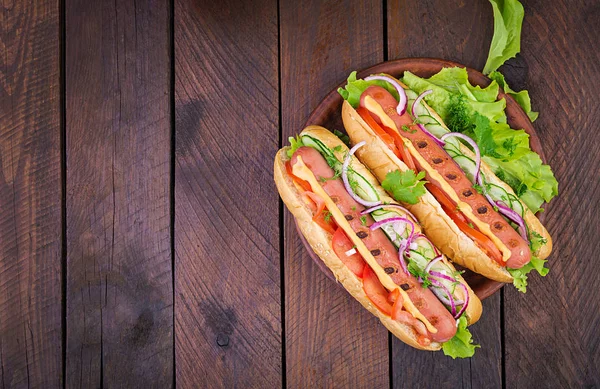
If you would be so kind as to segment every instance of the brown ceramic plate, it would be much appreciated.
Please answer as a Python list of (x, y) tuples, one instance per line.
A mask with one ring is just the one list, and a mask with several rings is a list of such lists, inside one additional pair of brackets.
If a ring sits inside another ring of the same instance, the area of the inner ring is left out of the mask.
[[(408, 58), (381, 63), (358, 72), (357, 77), (363, 78), (376, 73), (386, 73), (399, 78), (404, 71), (409, 71), (421, 77), (429, 77), (446, 67), (465, 66), (451, 61), (429, 58)], [(314, 110), (305, 125), (320, 125), (331, 130), (337, 129), (345, 133), (341, 117), (341, 108), (343, 100), (335, 87)], [(530, 143), (532, 150), (538, 153), (545, 164), (546, 160), (538, 137), (529, 118), (513, 98), (500, 91), (499, 98), (506, 98), (506, 111), (508, 122), (512, 128), (523, 129), (530, 135)], [(504, 284), (484, 277), (467, 269), (463, 276), (479, 298), (483, 300), (499, 290)], [(470, 84), (487, 87), (492, 81), (477, 70), (467, 68)], [(310, 255), (318, 266), (328, 277), (333, 279), (333, 275), (312, 250), (300, 232), (299, 234)], [(345, 86), (344, 80), (339, 86)], [(543, 215), (538, 215), (542, 221)]]

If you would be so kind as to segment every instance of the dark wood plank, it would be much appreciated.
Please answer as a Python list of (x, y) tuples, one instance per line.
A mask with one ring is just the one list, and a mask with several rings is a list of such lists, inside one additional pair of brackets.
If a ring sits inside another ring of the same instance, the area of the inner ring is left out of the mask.
[(500, 303), (501, 297), (499, 292), (483, 301), (483, 314), (481, 320), (470, 328), (476, 343), (482, 346), (476, 350), (475, 356), (470, 359), (458, 359), (454, 360), (444, 355), (442, 351), (433, 353), (416, 350), (397, 340), (393, 341), (393, 388), (431, 387), (448, 388), (464, 387), (483, 388), (497, 388), (502, 386), (501, 333), (499, 325), (501, 309)]
[(55, 0), (42, 0), (34, 2), (4, 2), (0, 12), (0, 337), (0, 387), (5, 388), (35, 387), (56, 388), (62, 387), (61, 266), (61, 190), (60, 127), (59, 2)]
[(493, 33), (493, 17), (492, 8), (488, 1), (472, 0), (424, 0), (418, 1), (396, 0), (389, 0), (387, 9), (388, 57), (391, 60), (399, 58), (418, 57), (431, 57), (454, 61), (479, 70), (483, 69), (490, 46)]
[[(372, 387), (389, 387), (389, 355), (387, 330), (340, 286), (325, 277), (308, 255), (299, 238), (292, 217), (286, 209), (285, 214), (285, 292), (287, 380), (288, 387)], [(351, 72), (383, 61), (383, 45), (382, 4), (376, 1), (312, 2), (281, 1), (280, 5), (281, 59), (281, 74), (283, 143), (287, 144), (287, 138), (300, 132), (310, 113), (325, 96)]]
[(278, 75), (277, 2), (273, 0), (239, 2), (231, 0), (217, 2), (207, 1), (177, 0), (175, 4), (176, 179), (175, 186), (176, 352), (177, 383), (183, 387), (237, 387), (276, 388), (282, 385), (282, 345), (278, 197), (272, 177), (273, 158), (278, 147)]
[(66, 95), (67, 187), (67, 351), (66, 382), (69, 387), (169, 387), (173, 380), (173, 296), (170, 227), (170, 96), (169, 2), (153, 0), (103, 2), (73, 0), (66, 3)]
[[(476, 69), (483, 69), (493, 32), (493, 18), (491, 4), (477, 0), (450, 1), (444, 0), (430, 0), (414, 2), (397, 0), (388, 2), (388, 57), (392, 59), (408, 57), (432, 57), (456, 61)], [(475, 341), (482, 346), (471, 360), (454, 360), (439, 353), (426, 353), (410, 348), (395, 338), (393, 342), (393, 388), (428, 387), (439, 386), (442, 382), (444, 387), (500, 387), (502, 383), (502, 349), (500, 311), (500, 295), (498, 294), (484, 301), (483, 314), (482, 319), (471, 328)]]
[(559, 197), (553, 201), (546, 217), (546, 224), (554, 240), (554, 251), (549, 260), (551, 271), (545, 278), (532, 277), (526, 296), (509, 289), (505, 293), (506, 337), (506, 387), (600, 387), (600, 339), (597, 334), (600, 323), (600, 281), (597, 257), (600, 250), (598, 211), (600, 207), (600, 182), (597, 175), (600, 170), (600, 140), (597, 129), (600, 118), (600, 101), (597, 96), (600, 85), (600, 55), (590, 47), (597, 47), (597, 40), (600, 35), (600, 7), (597, 1), (585, 1), (553, 2), (550, 8), (547, 2), (534, 0), (526, 2), (521, 57), (503, 68), (509, 82), (530, 91), (534, 109), (541, 111), (535, 125), (540, 134), (548, 159), (559, 181)]

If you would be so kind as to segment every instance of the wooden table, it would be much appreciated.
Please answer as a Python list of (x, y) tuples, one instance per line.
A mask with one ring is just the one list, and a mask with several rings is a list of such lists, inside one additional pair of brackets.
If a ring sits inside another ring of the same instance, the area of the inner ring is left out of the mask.
[(453, 360), (438, 353), (417, 352), (391, 337), (377, 321), (315, 267), (302, 247), (289, 213), (282, 207), (272, 179), (272, 161), (277, 150), (301, 127), (316, 104), (352, 71), (389, 59), (418, 56), (447, 58), (481, 70), (493, 33), (492, 8), (486, 0), (358, 1), (329, 2), (260, 0), (251, 2), (188, 0), (163, 1), (13, 0), (0, 5), (0, 388), (118, 387), (256, 387), (423, 388), (427, 387), (600, 388), (600, 211), (600, 45), (600, 6), (596, 0), (526, 1), (521, 54), (502, 69), (515, 89), (527, 88), (540, 115), (535, 125), (560, 185), (560, 196), (551, 203), (545, 223), (556, 241), (547, 278), (533, 276), (525, 296), (509, 286), (484, 302), (484, 317), (471, 331), (482, 347), (471, 360)]

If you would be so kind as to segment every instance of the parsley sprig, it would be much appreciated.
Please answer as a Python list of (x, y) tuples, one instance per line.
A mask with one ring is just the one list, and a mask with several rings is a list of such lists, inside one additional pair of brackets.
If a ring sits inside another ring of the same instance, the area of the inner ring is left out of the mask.
[(392, 197), (398, 201), (410, 204), (417, 204), (419, 197), (426, 193), (425, 185), (426, 181), (422, 181), (425, 176), (425, 172), (420, 172), (416, 175), (414, 170), (409, 170), (402, 172), (397, 170), (387, 174), (385, 178), (382, 182), (382, 185), (385, 190), (392, 194)]

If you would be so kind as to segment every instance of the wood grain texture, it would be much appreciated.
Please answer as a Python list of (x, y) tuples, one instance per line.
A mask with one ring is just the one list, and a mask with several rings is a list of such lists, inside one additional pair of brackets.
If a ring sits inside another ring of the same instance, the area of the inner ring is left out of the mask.
[(67, 171), (67, 352), (66, 387), (170, 387), (173, 381), (173, 296), (170, 227), (170, 114), (169, 91), (170, 81), (169, 8), (167, 2), (150, 0), (102, 2), (71, 0), (66, 3), (66, 127)]
[(506, 338), (506, 387), (600, 387), (600, 339), (597, 334), (600, 323), (600, 284), (597, 256), (600, 249), (598, 214), (600, 206), (600, 139), (597, 130), (600, 119), (600, 101), (597, 94), (600, 89), (600, 54), (591, 47), (597, 47), (600, 34), (600, 4), (596, 1), (554, 2), (551, 8), (545, 1), (526, 1), (521, 55), (501, 69), (517, 88), (527, 88), (530, 92), (534, 109), (540, 111), (540, 117), (535, 123), (546, 150), (546, 154), (559, 182), (559, 197), (552, 201), (552, 208), (546, 219), (546, 224), (554, 240), (554, 251), (549, 260), (550, 273), (544, 278), (531, 276), (526, 296), (509, 289), (505, 292)]
[(415, 57), (424, 57), (439, 58), (457, 62), (479, 70), (483, 69), (489, 49), (493, 33), (493, 19), (492, 8), (488, 1), (474, 0), (423, 0), (419, 1), (397, 0), (389, 0), (387, 9), (388, 59)]
[[(287, 386), (291, 388), (310, 387), (323, 387), (374, 388), (389, 387), (389, 365), (388, 332), (373, 315), (364, 309), (340, 286), (328, 279), (311, 260), (299, 238), (292, 217), (286, 209), (285, 214), (285, 298), (287, 377)], [(282, 143), (287, 144), (287, 138), (301, 131), (310, 113), (327, 93), (347, 77), (350, 72), (383, 61), (383, 31), (381, 2), (372, 1), (368, 2), (348, 1), (304, 2), (282, 1), (280, 5), (282, 121)], [(337, 129), (343, 130), (339, 120)]]
[[(449, 1), (445, 0), (427, 0), (418, 2), (400, 1), (389, 1), (387, 10), (388, 54), (389, 59), (418, 56), (426, 56), (456, 61), (476, 69), (482, 69), (486, 60), (493, 29), (493, 21), (491, 5), (487, 2), (472, 0)], [(475, 342), (482, 346), (471, 360), (454, 360), (440, 353), (428, 354), (411, 348), (394, 338), (392, 344), (393, 356), (393, 387), (398, 388), (422, 387), (436, 387), (442, 384), (446, 387), (468, 386), (477, 387), (502, 387), (502, 340), (500, 314), (500, 296), (497, 294), (484, 302), (482, 319), (471, 328)]]
[(0, 388), (58, 388), (62, 386), (61, 304), (61, 186), (60, 131), (59, 4), (57, 0), (42, 0), (34, 2), (3, 2), (0, 6)]
[(476, 388), (502, 388), (501, 335), (499, 327), (501, 310), (500, 301), (500, 292), (483, 301), (483, 314), (479, 322), (470, 328), (474, 341), (482, 346), (471, 359), (458, 359), (454, 360), (440, 352), (425, 352), (416, 350), (397, 340), (393, 341), (393, 388), (400, 388), (430, 387), (443, 388), (471, 387)]
[(176, 140), (175, 202), (176, 338), (177, 384), (183, 387), (235, 387), (276, 388), (282, 385), (282, 342), (278, 197), (272, 176), (273, 159), (278, 147), (278, 77), (277, 2), (272, 0), (238, 2), (233, 0), (216, 2), (208, 1), (176, 0), (175, 4)]

